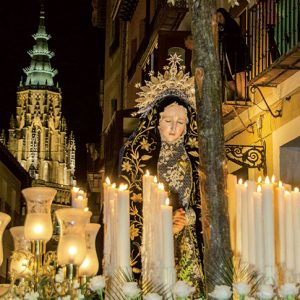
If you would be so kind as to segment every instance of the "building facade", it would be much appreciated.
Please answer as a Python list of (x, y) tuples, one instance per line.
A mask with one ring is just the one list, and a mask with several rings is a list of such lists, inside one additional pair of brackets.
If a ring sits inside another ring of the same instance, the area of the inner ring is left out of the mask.
[(17, 100), (16, 115), (11, 117), (7, 146), (10, 151), (32, 178), (48, 182), (56, 183), (62, 185), (73, 185), (75, 169), (75, 152), (76, 148), (73, 134), (68, 135), (66, 121), (61, 112), (62, 98), (60, 89), (54, 81), (54, 77), (57, 71), (51, 67), (50, 61), (54, 54), (48, 48), (48, 41), (51, 37), (46, 32), (44, 20), (45, 19), (43, 10), (41, 10), (39, 24), (37, 33), (32, 36), (36, 42), (32, 50), (27, 52), (31, 57), (31, 61), (30, 66), (24, 69), (26, 76), (25, 80), (21, 80), (17, 93)]

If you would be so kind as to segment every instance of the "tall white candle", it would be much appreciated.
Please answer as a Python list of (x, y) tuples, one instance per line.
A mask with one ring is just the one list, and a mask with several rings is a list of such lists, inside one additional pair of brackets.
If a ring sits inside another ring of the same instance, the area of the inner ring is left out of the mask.
[(278, 253), (278, 263), (281, 264), (285, 264), (286, 255), (285, 246), (286, 242), (285, 231), (285, 206), (284, 193), (284, 189), (283, 185), (281, 181), (280, 180), (277, 188), (276, 186), (276, 207), (277, 225), (278, 231), (277, 229), (278, 243), (277, 247)]
[(263, 229), (262, 208), (262, 202), (261, 187), (262, 186), (258, 185), (257, 190), (258, 191), (253, 193), (255, 212), (255, 235), (256, 241), (255, 245), (256, 259), (256, 267), (259, 272), (263, 273), (264, 269), (264, 246)]
[(249, 263), (248, 243), (248, 231), (249, 233), (248, 226), (248, 212), (247, 193), (247, 182), (245, 182), (244, 185), (241, 190), (241, 206), (242, 218), (241, 222), (242, 234), (242, 251), (241, 256), (243, 264), (244, 263)]
[(243, 182), (242, 179), (239, 179), (238, 183), (236, 186), (236, 244), (236, 254), (237, 256), (241, 256), (242, 252), (242, 207), (242, 191), (244, 188)]
[(293, 207), (292, 202), (291, 193), (287, 191), (286, 190), (284, 194), (285, 206), (286, 210), (285, 211), (285, 227), (286, 245), (286, 249), (285, 247), (286, 253), (286, 268), (289, 273), (293, 272), (294, 268), (294, 248), (293, 217)]
[(118, 239), (117, 243), (118, 259), (118, 263), (117, 268), (128, 269), (130, 268), (130, 221), (129, 198), (129, 190), (127, 189), (127, 185), (120, 185), (118, 192), (117, 205), (117, 213), (118, 217), (117, 222), (117, 233)]
[(104, 183), (103, 184), (103, 222), (105, 225), (107, 221), (108, 209), (108, 187), (109, 187), (111, 183), (109, 178), (107, 177)]
[(265, 246), (264, 247), (264, 253), (265, 273), (267, 280), (271, 280), (269, 282), (275, 281), (275, 244), (274, 221), (274, 214), (273, 191), (273, 185), (267, 176), (265, 182), (262, 187), (262, 201), (263, 223), (263, 233)]
[(172, 206), (169, 206), (168, 199), (165, 205), (161, 205), (162, 213), (162, 222), (163, 244), (163, 263), (164, 267), (173, 267), (175, 266), (174, 257), (174, 251), (173, 230), (173, 217)]
[(256, 183), (253, 181), (248, 180), (247, 183), (247, 202), (248, 222), (248, 263), (251, 265), (255, 265), (256, 261), (256, 257), (255, 244), (256, 240), (255, 235), (255, 229), (254, 202), (253, 195), (256, 190)]
[(293, 223), (294, 243), (294, 254), (295, 272), (296, 277), (297, 275), (297, 280), (299, 279), (300, 275), (300, 257), (299, 253), (300, 245), (300, 197), (299, 188), (295, 188), (291, 193), (292, 197), (293, 213)]
[(169, 200), (167, 197), (165, 205), (161, 205), (162, 227), (161, 229), (162, 233), (162, 239), (163, 243), (162, 252), (162, 281), (165, 286), (172, 286), (175, 284), (176, 278), (174, 251), (173, 227), (173, 211), (172, 206), (169, 206)]
[(107, 200), (108, 206), (106, 225), (107, 225), (107, 229), (105, 234), (104, 253), (104, 270), (106, 275), (112, 275), (115, 270), (116, 262), (116, 244), (115, 225), (116, 215), (115, 210), (116, 190), (116, 186), (117, 185), (113, 184), (108, 187), (108, 190), (107, 194), (108, 196)]
[(236, 208), (236, 190), (237, 178), (235, 175), (229, 174), (227, 176), (227, 185), (228, 205), (229, 216), (230, 226), (230, 237), (231, 247), (234, 253), (237, 255), (236, 244), (236, 213), (237, 215)]

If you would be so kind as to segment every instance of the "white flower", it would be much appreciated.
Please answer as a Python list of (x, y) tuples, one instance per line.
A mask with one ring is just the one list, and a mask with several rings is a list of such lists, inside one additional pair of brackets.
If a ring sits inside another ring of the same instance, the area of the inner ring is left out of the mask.
[(161, 300), (162, 298), (163, 297), (156, 293), (150, 293), (146, 294), (143, 298), (145, 300)]
[(106, 283), (105, 281), (105, 277), (101, 275), (100, 275), (93, 277), (90, 281), (90, 289), (93, 291), (95, 291), (105, 288)]
[(25, 294), (24, 299), (25, 300), (38, 300), (39, 295), (38, 292), (31, 291), (33, 292), (27, 293)]
[(60, 283), (62, 283), (64, 280), (64, 271), (61, 267), (60, 269), (59, 267), (58, 272), (55, 276), (55, 282)]
[(261, 299), (272, 299), (274, 295), (274, 291), (272, 286), (271, 285), (261, 284), (259, 288), (257, 294), (256, 292), (257, 297), (259, 297)]
[(173, 288), (173, 292), (175, 296), (183, 298), (189, 297), (188, 296), (195, 291), (195, 288), (190, 286), (183, 281), (177, 281), (174, 286)]
[(216, 285), (213, 291), (214, 292), (209, 293), (210, 296), (216, 299), (225, 300), (230, 298), (232, 294), (232, 291), (230, 287), (225, 285)]
[(284, 298), (289, 296), (293, 296), (297, 295), (298, 291), (298, 289), (294, 283), (286, 283), (280, 287), (279, 292), (280, 297)]
[(238, 295), (244, 296), (248, 294), (250, 292), (250, 288), (248, 284), (244, 282), (236, 282), (238, 283), (234, 283), (233, 286), (235, 289)]
[(122, 290), (126, 297), (130, 298), (134, 298), (138, 296), (140, 296), (139, 295), (141, 291), (139, 287), (138, 286), (137, 282), (127, 282), (123, 285)]

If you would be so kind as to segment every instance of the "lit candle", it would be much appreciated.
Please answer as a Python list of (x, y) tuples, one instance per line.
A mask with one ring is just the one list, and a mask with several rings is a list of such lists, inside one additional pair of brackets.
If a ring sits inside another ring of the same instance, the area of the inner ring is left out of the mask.
[(280, 180), (277, 188), (276, 186), (276, 212), (278, 223), (277, 222), (278, 227), (277, 234), (278, 234), (278, 238), (277, 240), (279, 241), (278, 246), (278, 261), (281, 265), (285, 263), (285, 245), (286, 241), (285, 234), (285, 208), (284, 193), (284, 189), (283, 185), (281, 181)]
[(76, 198), (79, 191), (79, 188), (77, 187), (73, 187), (71, 191), (72, 202), (72, 204), (75, 198)]
[(239, 255), (237, 254), (236, 243), (236, 217), (237, 213), (236, 204), (236, 192), (237, 178), (235, 175), (229, 174), (227, 176), (227, 185), (228, 205), (229, 216), (230, 226), (230, 239), (231, 247), (235, 255)]
[(116, 255), (116, 245), (115, 222), (116, 218), (115, 207), (115, 200), (117, 191), (116, 190), (116, 185), (115, 183), (108, 186), (107, 197), (107, 212), (106, 227), (104, 249), (104, 270), (106, 275), (111, 275), (115, 271)]
[(254, 223), (255, 225), (254, 207), (254, 203), (253, 194), (256, 190), (256, 183), (253, 181), (248, 180), (247, 183), (247, 203), (248, 223), (248, 263), (251, 265), (255, 265), (256, 260), (256, 256), (255, 251), (256, 253), (255, 246), (255, 228)]
[(245, 188), (243, 184), (243, 183), (242, 179), (239, 179), (238, 183), (236, 186), (236, 255), (241, 257), (242, 253), (242, 207), (242, 192)]
[(169, 204), (169, 200), (167, 197), (165, 205), (161, 205), (162, 221), (162, 239), (163, 243), (162, 252), (163, 277), (163, 283), (167, 286), (171, 286), (175, 283), (176, 275), (175, 266), (174, 251), (173, 228), (173, 213), (172, 208)]
[(264, 268), (264, 246), (263, 229), (262, 208), (262, 202), (261, 187), (262, 186), (258, 185), (257, 190), (258, 191), (253, 193), (253, 194), (255, 210), (255, 235), (256, 241), (255, 245), (256, 259), (256, 264), (255, 264), (257, 268), (260, 272), (263, 272)]
[(300, 257), (299, 253), (300, 245), (300, 195), (299, 188), (296, 187), (291, 193), (292, 198), (293, 214), (293, 223), (294, 243), (294, 255), (295, 273), (297, 277), (297, 281), (299, 279), (300, 275)]
[(247, 193), (247, 186), (248, 186), (247, 182), (245, 182), (241, 190), (241, 214), (242, 218), (241, 222), (242, 240), (242, 250), (241, 254), (242, 262), (245, 263), (249, 263), (248, 243), (248, 231), (249, 233), (248, 224), (248, 212)]
[(264, 183), (262, 187), (262, 201), (263, 223), (263, 233), (265, 246), (264, 247), (264, 253), (265, 273), (267, 280), (271, 280), (268, 282), (274, 282), (275, 276), (275, 244), (274, 221), (274, 214), (273, 191), (273, 185), (270, 181), (268, 176), (267, 176)]
[(108, 176), (103, 184), (103, 223), (105, 224), (107, 222), (108, 208), (108, 188), (111, 184), (110, 179), (109, 180)]
[(117, 201), (117, 217), (118, 215), (117, 224), (117, 228), (116, 232), (118, 237), (117, 246), (118, 259), (118, 263), (117, 267), (125, 270), (129, 270), (130, 266), (130, 221), (129, 198), (129, 190), (127, 189), (127, 185), (120, 185), (118, 192)]
[(84, 196), (86, 195), (82, 193), (80, 195), (78, 192), (78, 196), (74, 198), (74, 200), (72, 202), (72, 207), (75, 208), (85, 209), (87, 207), (87, 203), (88, 199)]
[(149, 171), (147, 170), (143, 177), (143, 223), (142, 246), (142, 256), (143, 274), (150, 274), (151, 262), (152, 246), (153, 248), (151, 229), (151, 217), (153, 213), (153, 206), (151, 202), (151, 186), (155, 176), (150, 175)]
[(294, 269), (294, 235), (293, 230), (294, 232), (293, 223), (293, 206), (292, 202), (291, 193), (287, 191), (284, 192), (285, 208), (285, 229), (286, 245), (285, 249), (286, 255), (286, 268), (289, 273), (292, 273)]

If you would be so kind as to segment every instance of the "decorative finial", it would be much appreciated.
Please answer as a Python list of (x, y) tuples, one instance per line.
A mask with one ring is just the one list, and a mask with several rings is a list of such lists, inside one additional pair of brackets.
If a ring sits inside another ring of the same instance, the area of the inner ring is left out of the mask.
[(168, 95), (173, 95), (177, 96), (181, 98), (194, 108), (196, 106), (195, 102), (195, 98), (194, 77), (190, 77), (189, 73), (184, 73), (185, 66), (181, 65), (182, 60), (180, 55), (175, 53), (168, 58), (169, 64), (164, 67), (164, 74), (158, 73), (156, 77), (154, 75), (154, 71), (149, 71), (150, 81), (145, 81), (145, 85), (143, 87), (139, 82), (134, 86), (142, 91), (136, 94), (140, 97), (136, 99), (138, 111), (132, 115), (140, 115), (143, 117), (147, 114), (150, 109), (154, 106), (156, 102)]

